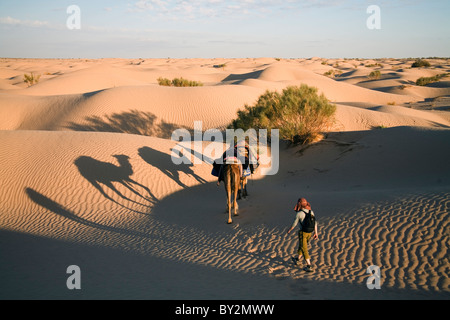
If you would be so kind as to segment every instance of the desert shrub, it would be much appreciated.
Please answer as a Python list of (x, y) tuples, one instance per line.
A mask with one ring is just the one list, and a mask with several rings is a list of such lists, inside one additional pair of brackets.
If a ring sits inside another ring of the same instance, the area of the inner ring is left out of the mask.
[(203, 84), (201, 82), (193, 81), (182, 78), (176, 78), (172, 80), (172, 85), (176, 87), (190, 87), (203, 86)]
[(225, 70), (226, 64), (218, 64), (220, 65), (215, 65), (212, 67), (217, 68), (223, 68), (221, 69)]
[(31, 86), (38, 83), (40, 79), (41, 75), (35, 75), (32, 73), (30, 74), (24, 74), (24, 78), (23, 81), (29, 85), (27, 86)]
[(423, 77), (419, 78), (416, 82), (416, 85), (421, 86), (425, 86), (431, 83), (439, 81), (440, 79), (449, 75), (449, 73), (445, 73), (443, 74), (439, 74), (432, 77)]
[(335, 105), (331, 104), (323, 94), (318, 95), (318, 89), (304, 84), (300, 86), (291, 86), (284, 89), (282, 93), (274, 91), (268, 91), (259, 97), (258, 101), (253, 106), (245, 105), (244, 110), (238, 111), (238, 118), (233, 121), (230, 127), (234, 129), (242, 129), (245, 131), (252, 128), (256, 130), (261, 129), (268, 129), (268, 136), (270, 136), (271, 129), (280, 129), (280, 139), (288, 140), (294, 143), (309, 143), (317, 139), (323, 131), (327, 130), (332, 123), (336, 109)]
[(435, 78), (437, 77), (422, 77), (416, 80), (416, 85), (421, 86), (425, 86), (433, 82), (435, 82), (439, 80)]
[(195, 81), (188, 80), (181, 77), (182, 78), (176, 78), (172, 80), (170, 80), (166, 78), (161, 78), (161, 77), (157, 79), (159, 85), (164, 86), (184, 87), (192, 87), (203, 86), (203, 83)]
[(162, 86), (170, 86), (172, 85), (171, 80), (168, 80), (170, 79), (160, 77), (160, 78), (157, 79), (159, 85)]
[(415, 68), (418, 67), (430, 67), (430, 63), (427, 60), (423, 59), (417, 59), (412, 65), (411, 67)]
[(374, 63), (376, 64), (368, 64), (364, 66), (366, 67), (383, 67), (383, 65), (379, 63)]
[(369, 74), (368, 78), (372, 80), (376, 80), (380, 78), (381, 76), (381, 72), (377, 70), (374, 71), (373, 71)]
[(337, 70), (331, 69), (323, 74), (328, 77), (329, 77), (333, 78), (331, 77), (339, 77), (342, 73), (342, 71), (341, 70)]

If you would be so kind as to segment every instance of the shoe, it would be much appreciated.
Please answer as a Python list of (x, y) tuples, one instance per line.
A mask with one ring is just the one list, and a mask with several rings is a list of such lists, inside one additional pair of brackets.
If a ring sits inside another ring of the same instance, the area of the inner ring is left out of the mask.
[(299, 258), (295, 257), (291, 257), (292, 260), (295, 265), (297, 265), (299, 261)]
[(313, 272), (313, 269), (311, 265), (307, 265), (303, 270), (307, 272)]

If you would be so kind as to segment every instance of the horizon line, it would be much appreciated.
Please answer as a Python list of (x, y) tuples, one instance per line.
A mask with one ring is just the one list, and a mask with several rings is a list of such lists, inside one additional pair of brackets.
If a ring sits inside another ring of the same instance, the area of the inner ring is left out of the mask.
[(398, 57), (391, 57), (387, 56), (383, 57), (324, 57), (320, 56), (302, 57), (293, 57), (287, 58), (271, 56), (247, 57), (186, 57), (182, 58), (178, 57), (98, 57), (94, 58), (86, 57), (14, 57), (0, 56), (0, 59), (18, 59), (51, 60), (95, 60), (112, 59), (135, 60), (152, 59), (157, 60), (155, 59), (185, 60), (190, 59), (194, 60), (199, 59), (255, 59), (279, 59), (286, 60), (309, 59), (344, 59), (348, 60), (363, 59), (370, 59), (374, 60), (381, 59), (450, 59), (450, 56), (447, 57), (443, 56), (420, 56)]

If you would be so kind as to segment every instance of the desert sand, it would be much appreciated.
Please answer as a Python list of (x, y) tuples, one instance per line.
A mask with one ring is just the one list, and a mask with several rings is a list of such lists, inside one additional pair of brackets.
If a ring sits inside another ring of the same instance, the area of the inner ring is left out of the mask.
[[(450, 72), (450, 62), (446, 59), (430, 59), (430, 68), (411, 68), (414, 59), (237, 59), (148, 59), (50, 60), (1, 58), (0, 66), (0, 299), (221, 299), (283, 300), (300, 299), (449, 299), (450, 145), (450, 77), (426, 86), (414, 85), (417, 78)], [(216, 128), (223, 131), (246, 104), (253, 104), (265, 90), (278, 90), (303, 83), (315, 87), (337, 106), (335, 123), (324, 139), (309, 146), (293, 146), (281, 141), (279, 172), (272, 176), (264, 176), (259, 169), (248, 182), (249, 198), (239, 201), (240, 214), (230, 226), (226, 223), (224, 186), (216, 187), (216, 178), (211, 175), (211, 160), (185, 146), (192, 158), (202, 158), (201, 164), (172, 164), (171, 151), (178, 144), (170, 138), (177, 128), (193, 129), (195, 121), (202, 121), (204, 130)], [(319, 239), (309, 244), (314, 273), (308, 273), (290, 262), (298, 243), (296, 233), (286, 234), (294, 218), (294, 206), (298, 197), (307, 197), (319, 222)], [(175, 88), (158, 86), (158, 77), (172, 78), (179, 77), (202, 82), (202, 87)], [(81, 290), (69, 290), (66, 285), (69, 265), (78, 265), (81, 271)], [(380, 266), (381, 289), (368, 290), (366, 269), (372, 265)], [(31, 73), (41, 76), (39, 83), (28, 87), (22, 76)], [(369, 79), (368, 75), (375, 70), (382, 72), (380, 79)]]

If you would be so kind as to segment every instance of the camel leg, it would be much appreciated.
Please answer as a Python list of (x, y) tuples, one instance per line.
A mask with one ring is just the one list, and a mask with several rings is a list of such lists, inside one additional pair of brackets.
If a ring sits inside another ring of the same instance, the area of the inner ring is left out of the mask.
[(230, 197), (229, 199), (228, 197), (228, 219), (227, 223), (230, 224), (232, 224), (231, 211), (232, 206)]
[(231, 212), (231, 203), (232, 191), (232, 187), (231, 183), (232, 183), (231, 173), (231, 168), (229, 167), (228, 166), (224, 172), (224, 183), (227, 196), (227, 204), (228, 220), (228, 224), (230, 224), (232, 223)]
[(238, 210), (237, 195), (239, 188), (240, 179), (236, 179), (236, 181), (234, 181), (234, 197), (233, 201), (234, 201), (233, 205), (234, 209), (234, 215), (237, 216), (238, 214)]
[(130, 202), (139, 203), (129, 198), (124, 195), (113, 185), (111, 181), (109, 181), (104, 184), (107, 186), (113, 191), (117, 194), (124, 199), (130, 201)]
[(229, 196), (227, 186), (227, 180), (225, 175), (223, 180), (225, 189), (226, 197), (227, 197), (226, 204), (225, 213), (228, 213), (229, 207), (230, 207), (229, 202)]
[(244, 199), (248, 196), (246, 187), (247, 183), (247, 178), (245, 177), (246, 178), (241, 178), (239, 183), (239, 187), (238, 200)]
[(134, 180), (129, 179), (127, 180), (123, 180), (119, 182), (132, 192), (136, 195), (140, 197), (145, 199), (139, 192), (130, 185), (130, 183), (134, 182)]
[[(148, 194), (152, 195), (150, 189), (144, 185), (139, 183), (136, 181), (130, 178), (129, 178), (124, 181), (129, 182), (132, 184), (134, 184), (144, 189)], [(130, 190), (134, 192), (135, 192), (135, 193), (143, 198), (145, 198), (136, 191), (131, 190), (131, 187)]]
[(247, 187), (247, 183), (248, 181), (246, 176), (242, 181), (242, 192), (244, 199), (248, 196)]
[(88, 180), (104, 197), (116, 203), (119, 203), (116, 201), (108, 195), (106, 193), (97, 181), (93, 180)]

